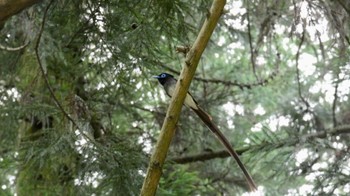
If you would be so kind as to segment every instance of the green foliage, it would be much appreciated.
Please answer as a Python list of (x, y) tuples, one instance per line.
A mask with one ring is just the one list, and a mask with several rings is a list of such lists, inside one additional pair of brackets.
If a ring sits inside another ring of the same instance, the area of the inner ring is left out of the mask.
[[(14, 51), (0, 48), (0, 183), (1, 193), (6, 195), (39, 193), (43, 195), (135, 195), (139, 194), (151, 150), (155, 143), (166, 112), (168, 99), (152, 76), (165, 71), (177, 76), (183, 64), (184, 56), (175, 52), (176, 46), (192, 44), (202, 23), (208, 15), (209, 1), (125, 1), (121, 0), (103, 1), (83, 1), (62, 0), (53, 2), (48, 11), (38, 50), (38, 54), (47, 78), (40, 71), (35, 47), (45, 11), (50, 2), (41, 2), (8, 19), (0, 34), (0, 46), (15, 47), (28, 44), (24, 49)], [(237, 149), (243, 149), (241, 157), (265, 195), (317, 195), (348, 194), (349, 163), (349, 95), (349, 4), (342, 1), (245, 1), (235, 0), (228, 2), (220, 22), (202, 58), (190, 90), (200, 105), (208, 111), (223, 132)], [(158, 191), (158, 195), (239, 195), (247, 191), (242, 174), (232, 159), (213, 155), (223, 148), (199, 119), (189, 110), (184, 108), (168, 155), (171, 160), (184, 156), (208, 154), (214, 156), (208, 160), (194, 160), (183, 165), (172, 162), (167, 163)], [(54, 94), (62, 108), (58, 108), (44, 79), (47, 79)], [(325, 131), (333, 133), (326, 136)], [(310, 190), (302, 192), (309, 186)]]
[(164, 171), (167, 177), (161, 179), (160, 183), (160, 187), (159, 191), (157, 195), (167, 196), (188, 195), (206, 195), (215, 193), (213, 187), (212, 188), (208, 179), (204, 179), (199, 176), (198, 172), (191, 172), (187, 171), (186, 167), (181, 166), (177, 166), (170, 169), (166, 167)]

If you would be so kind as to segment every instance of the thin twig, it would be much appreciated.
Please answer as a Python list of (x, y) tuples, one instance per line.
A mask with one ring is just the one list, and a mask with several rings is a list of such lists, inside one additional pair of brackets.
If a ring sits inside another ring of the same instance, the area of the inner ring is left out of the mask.
[(305, 36), (306, 32), (305, 28), (302, 33), (302, 35), (298, 48), (296, 55), (296, 71), (297, 77), (298, 89), (298, 93), (301, 100), (306, 106), (308, 111), (310, 107), (310, 106), (308, 102), (306, 100), (302, 95), (300, 76), (299, 65), (298, 61), (299, 61), (300, 54), (301, 48), (305, 40)]
[(35, 46), (35, 54), (41, 71), (46, 85), (49, 91), (51, 96), (56, 104), (56, 105), (62, 112), (67, 119), (72, 122), (72, 124), (78, 128), (80, 130), (78, 127), (77, 123), (74, 121), (64, 109), (63, 107), (55, 95), (51, 86), (48, 79), (47, 74), (46, 74), (41, 61), (39, 53), (39, 49), (40, 41), (42, 36), (43, 30), (44, 32), (45, 23), (48, 11), (54, 0), (51, 0), (47, 7), (46, 7), (43, 18), (40, 30), (38, 36)]
[[(194, 77), (194, 79), (199, 81), (207, 83), (222, 84), (226, 86), (236, 86), (240, 88), (242, 90), (247, 89), (251, 89), (254, 87), (259, 86), (263, 86), (265, 85), (272, 80), (278, 75), (279, 71), (280, 58), (280, 54), (277, 54), (275, 66), (275, 70), (265, 78), (253, 83), (242, 83), (234, 80), (234, 81), (223, 80), (217, 79), (209, 79), (198, 77)], [(162, 64), (160, 65), (164, 67), (168, 70), (173, 73), (180, 74), (180, 72), (172, 68)]]
[(333, 97), (334, 97), (332, 105), (332, 113), (333, 127), (336, 127), (337, 126), (336, 115), (336, 110), (338, 97), (338, 93), (339, 79), (339, 74), (337, 74), (337, 80), (334, 88), (335, 88)]
[(42, 34), (44, 30), (46, 18), (48, 11), (50, 7), (55, 0), (51, 0), (45, 10), (41, 26), (35, 46), (35, 53), (40, 69), (44, 79), (46, 85), (49, 91), (52, 98), (56, 104), (56, 106), (63, 114), (76, 128), (79, 132), (84, 138), (85, 139), (89, 141), (93, 144), (100, 149), (101, 149), (94, 140), (87, 135), (78, 125), (70, 115), (66, 112), (61, 104), (55, 95), (51, 86), (48, 79), (47, 74), (46, 74), (41, 61), (39, 53), (39, 47)]
[(317, 32), (316, 34), (319, 44), (322, 56), (324, 63), (326, 60), (326, 55), (323, 43), (321, 39), (321, 34), (317, 29), (316, 33)]
[(257, 81), (259, 81), (259, 78), (256, 72), (256, 68), (255, 57), (256, 56), (253, 46), (252, 42), (251, 29), (250, 17), (249, 10), (247, 10), (247, 14), (248, 28), (248, 35), (250, 50), (251, 56), (250, 60), (251, 60), (253, 72), (255, 77), (256, 77)]
[(89, 17), (86, 21), (85, 19), (85, 21), (77, 31), (72, 35), (67, 43), (66, 45), (65, 43), (65, 47), (69, 47), (74, 40), (79, 34), (80, 33), (85, 33), (84, 31), (90, 28), (92, 28), (88, 25), (90, 21), (90, 20), (95, 18), (95, 14), (98, 12), (100, 7), (96, 7), (96, 8), (92, 10), (92, 9), (89, 5), (89, 3), (87, 3), (87, 4), (90, 9), (91, 14), (90, 12)]
[(293, 19), (294, 19), (289, 35), (289, 37), (292, 37), (297, 25), (299, 24), (300, 20), (300, 11), (296, 4), (296, 1), (294, 0), (292, 0), (294, 11), (294, 15)]

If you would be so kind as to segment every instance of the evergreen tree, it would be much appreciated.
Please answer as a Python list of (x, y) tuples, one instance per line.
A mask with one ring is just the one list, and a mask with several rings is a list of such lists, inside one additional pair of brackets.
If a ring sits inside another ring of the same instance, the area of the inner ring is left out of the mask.
[[(204, 21), (210, 14), (209, 10), (211, 2), (193, 1), (124, 1), (120, 0), (104, 1), (75, 1), (71, 0), (47, 1), (17, 1), (5, 0), (0, 9), (0, 195), (139, 195), (153, 148), (157, 140), (170, 100), (151, 76), (165, 71), (178, 76), (184, 63), (186, 50), (193, 44)], [(225, 9), (199, 64), (190, 90), (201, 106), (207, 110), (236, 149), (264, 195), (346, 195), (350, 193), (349, 144), (350, 122), (349, 118), (350, 26), (350, 2), (341, 0), (327, 1), (298, 0), (280, 1), (276, 0), (256, 1), (231, 0), (226, 3)], [(242, 172), (216, 139), (193, 112), (183, 107), (157, 193), (159, 195), (240, 195), (248, 191)]]

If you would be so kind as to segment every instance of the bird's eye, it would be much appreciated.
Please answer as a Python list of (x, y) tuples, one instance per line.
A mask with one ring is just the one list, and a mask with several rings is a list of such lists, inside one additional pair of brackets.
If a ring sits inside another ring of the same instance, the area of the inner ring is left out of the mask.
[(161, 78), (165, 78), (166, 76), (166, 74), (161, 74)]

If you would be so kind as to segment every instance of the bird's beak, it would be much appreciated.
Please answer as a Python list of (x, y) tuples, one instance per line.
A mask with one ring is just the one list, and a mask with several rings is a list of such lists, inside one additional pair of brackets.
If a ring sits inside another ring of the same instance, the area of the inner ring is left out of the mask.
[(157, 78), (158, 80), (159, 76), (152, 76), (153, 78)]

